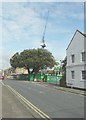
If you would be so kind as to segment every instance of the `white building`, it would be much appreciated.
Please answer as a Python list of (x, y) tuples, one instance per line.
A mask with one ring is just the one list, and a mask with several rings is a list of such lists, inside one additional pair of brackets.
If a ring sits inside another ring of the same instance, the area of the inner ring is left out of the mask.
[(67, 86), (73, 87), (77, 88), (86, 89), (86, 49), (85, 47), (86, 43), (85, 45), (86, 41), (86, 34), (81, 33), (79, 30), (76, 30), (76, 31), (71, 41), (66, 50), (67, 58), (66, 74), (66, 82)]
[(28, 70), (24, 68), (20, 68), (18, 67), (15, 69), (15, 73), (18, 74), (28, 74)]
[(4, 76), (4, 70), (0, 69), (0, 76)]

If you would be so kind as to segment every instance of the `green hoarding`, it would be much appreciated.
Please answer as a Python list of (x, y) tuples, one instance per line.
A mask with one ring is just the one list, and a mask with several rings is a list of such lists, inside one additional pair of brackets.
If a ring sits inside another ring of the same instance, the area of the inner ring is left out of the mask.
[(62, 77), (63, 76), (52, 76), (54, 75), (50, 76), (52, 75), (47, 75), (47, 82), (59, 82)]

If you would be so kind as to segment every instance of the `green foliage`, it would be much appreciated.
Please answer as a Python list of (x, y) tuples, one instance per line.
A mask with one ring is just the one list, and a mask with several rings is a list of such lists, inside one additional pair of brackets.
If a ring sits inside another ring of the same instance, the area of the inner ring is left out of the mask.
[(19, 62), (19, 53), (18, 52), (14, 54), (10, 60), (10, 63), (12, 67), (16, 68), (18, 66)]
[(32, 72), (38, 73), (39, 70), (45, 68), (45, 66), (49, 67), (53, 67), (55, 63), (55, 60), (52, 54), (53, 53), (51, 53), (46, 49), (39, 48), (37, 49), (33, 49), (25, 50), (19, 54), (20, 53), (15, 53), (10, 60), (10, 62), (11, 66), (15, 68), (18, 67), (24, 67), (29, 70), (28, 71), (30, 74), (30, 70), (32, 67), (33, 71)]

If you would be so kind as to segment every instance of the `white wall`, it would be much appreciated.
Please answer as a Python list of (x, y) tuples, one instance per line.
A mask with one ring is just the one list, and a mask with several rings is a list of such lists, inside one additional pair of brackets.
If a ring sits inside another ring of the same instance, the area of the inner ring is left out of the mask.
[[(82, 79), (82, 72), (80, 71), (84, 70), (84, 62), (82, 62), (82, 54), (81, 54), (84, 50), (84, 36), (77, 31), (73, 39), (68, 48), (66, 52), (67, 54), (67, 60), (66, 75), (66, 80), (67, 86), (77, 87), (80, 88), (84, 88), (84, 81)], [(73, 81), (71, 78), (71, 71), (75, 71), (75, 78)], [(75, 56), (75, 62), (73, 63), (72, 64), (71, 57), (72, 54), (76, 55)], [(71, 84), (68, 84), (69, 83)]]
[(78, 32), (77, 32), (71, 43), (66, 52), (67, 54), (67, 66), (68, 66), (72, 65), (71, 60), (71, 55), (74, 54), (75, 54), (75, 63), (72, 64), (82, 64), (83, 62), (81, 60), (81, 52), (85, 51), (84, 50), (84, 36), (82, 35)]
[[(84, 88), (84, 84), (85, 82), (86, 81), (82, 80), (82, 72), (80, 71), (84, 70), (84, 66), (77, 66), (73, 67), (67, 67), (66, 70), (66, 78), (67, 86), (70, 86), (78, 88)], [(71, 76), (71, 71), (75, 71), (75, 79), (72, 79)], [(67, 83), (71, 83), (71, 85), (69, 84)]]

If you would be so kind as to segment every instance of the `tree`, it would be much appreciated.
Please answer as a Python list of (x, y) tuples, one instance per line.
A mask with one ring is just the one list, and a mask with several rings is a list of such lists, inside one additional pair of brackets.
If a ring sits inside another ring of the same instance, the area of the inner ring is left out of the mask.
[(10, 63), (13, 68), (16, 68), (19, 64), (19, 53), (18, 52), (14, 54), (10, 60)]
[(32, 73), (33, 73), (37, 74), (39, 71), (39, 70), (43, 69), (47, 66), (48, 67), (53, 67), (54, 65), (55, 63), (56, 65), (55, 60), (52, 54), (53, 53), (51, 53), (46, 49), (39, 48), (37, 49), (33, 49), (25, 50), (19, 54), (20, 53), (15, 53), (10, 60), (10, 62), (11, 66), (15, 68), (18, 67), (22, 68), (23, 67), (27, 69), (29, 74), (30, 74), (30, 70), (31, 68), (32, 70), (31, 74)]

